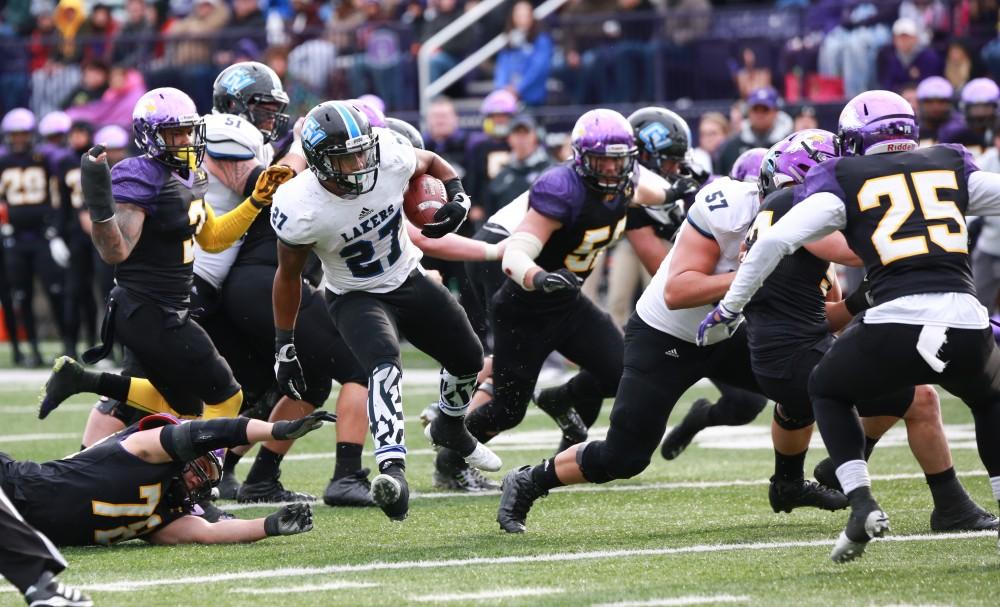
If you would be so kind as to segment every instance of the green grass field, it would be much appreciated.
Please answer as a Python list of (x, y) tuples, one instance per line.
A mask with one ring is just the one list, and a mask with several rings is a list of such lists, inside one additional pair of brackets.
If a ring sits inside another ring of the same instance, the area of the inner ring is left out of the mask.
[[(634, 480), (556, 492), (537, 503), (528, 520), (529, 532), (519, 537), (502, 534), (494, 520), (498, 495), (462, 496), (436, 494), (430, 483), (432, 456), (415, 419), (421, 408), (435, 396), (430, 386), (405, 390), (412, 502), (409, 520), (391, 524), (378, 509), (346, 510), (315, 506), (315, 530), (305, 535), (267, 540), (252, 545), (163, 548), (132, 542), (110, 548), (77, 548), (64, 550), (71, 565), (63, 579), (87, 588), (99, 605), (399, 605), (403, 604), (632, 605), (742, 604), (753, 605), (997, 605), (1000, 567), (995, 535), (929, 536), (930, 495), (901, 436), (887, 437), (871, 461), (876, 494), (892, 519), (892, 541), (873, 542), (862, 561), (834, 566), (827, 554), (847, 515), (806, 510), (780, 515), (771, 512), (765, 496), (774, 456), (766, 445), (769, 414), (761, 416), (753, 427), (708, 436), (673, 463), (656, 457), (647, 471)], [(1, 385), (0, 449), (18, 458), (44, 460), (76, 450), (90, 399), (77, 396), (43, 423), (32, 412), (37, 386)], [(286, 458), (282, 479), (288, 487), (321, 495), (333, 467), (334, 432), (326, 427), (297, 444), (293, 455), (314, 454), (313, 458)], [(971, 437), (971, 419), (961, 402), (944, 398), (945, 422), (958, 432), (953, 456), (964, 483), (978, 503), (996, 510)], [(534, 409), (516, 433), (495, 445), (506, 470), (547, 456), (556, 443), (554, 424)], [(689, 391), (672, 416), (675, 424), (694, 398), (710, 390)], [(240, 517), (265, 516), (269, 507), (237, 510)], [(0, 605), (23, 604), (15, 592), (2, 592)], [(807, 471), (825, 454), (815, 447), (807, 460)], [(599, 431), (607, 425), (605, 414), (597, 425)], [(724, 448), (737, 442), (748, 448)]]

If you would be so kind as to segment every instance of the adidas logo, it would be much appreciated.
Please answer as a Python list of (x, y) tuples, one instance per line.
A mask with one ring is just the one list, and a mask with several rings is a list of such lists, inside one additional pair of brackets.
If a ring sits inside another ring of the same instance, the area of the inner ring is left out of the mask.
[(363, 207), (358, 217), (359, 220), (362, 220), (374, 213), (375, 211), (366, 207)]
[(679, 355), (676, 349), (677, 348), (672, 348), (672, 349), (665, 351), (665, 355), (671, 357), (675, 358), (679, 358)]

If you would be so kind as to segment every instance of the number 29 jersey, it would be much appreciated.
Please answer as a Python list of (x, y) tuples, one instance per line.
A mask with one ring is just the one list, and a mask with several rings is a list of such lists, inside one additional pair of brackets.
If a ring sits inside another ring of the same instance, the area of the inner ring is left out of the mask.
[(416, 168), (416, 157), (412, 147), (402, 142), (394, 132), (384, 128), (374, 128), (374, 132), (378, 134), (380, 159), (376, 183), (372, 191), (353, 198), (342, 198), (325, 189), (311, 170), (302, 172), (279, 188), (274, 195), (271, 212), (271, 224), (279, 239), (292, 246), (310, 245), (323, 264), (325, 287), (338, 294), (354, 291), (385, 293), (397, 289), (418, 265), (423, 253), (410, 241), (403, 221), (403, 195)]
[(847, 221), (844, 233), (850, 247), (863, 259), (871, 284), (875, 307), (903, 296), (927, 293), (959, 293), (976, 295), (969, 261), (968, 236), (964, 217), (969, 201), (968, 176), (978, 168), (966, 150), (960, 145), (942, 144), (911, 151), (870, 156), (836, 158), (825, 161), (810, 171), (804, 187), (795, 189), (799, 201), (817, 192), (832, 193), (844, 201)]

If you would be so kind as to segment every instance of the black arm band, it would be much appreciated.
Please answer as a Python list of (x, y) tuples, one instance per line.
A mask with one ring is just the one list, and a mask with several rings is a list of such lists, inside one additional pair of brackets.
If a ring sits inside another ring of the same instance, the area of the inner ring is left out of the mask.
[(275, 331), (275, 343), (276, 349), (280, 349), (283, 346), (289, 344), (294, 343), (294, 329), (288, 330), (276, 328)]
[(201, 421), (193, 421), (176, 425), (169, 425), (162, 428), (160, 436), (161, 445), (173, 460), (186, 462), (194, 460), (207, 453), (220, 448), (229, 448), (249, 443), (247, 435), (248, 418), (239, 417), (235, 418), (223, 418)]
[(443, 184), (445, 188), (447, 197), (449, 201), (454, 199), (458, 194), (465, 193), (465, 191), (460, 178), (456, 177), (447, 181)]
[(856, 316), (865, 310), (869, 309), (871, 305), (867, 296), (867, 289), (861, 286), (853, 293), (844, 300), (845, 306), (847, 310), (852, 316)]
[(242, 198), (245, 199), (251, 196), (255, 189), (256, 183), (260, 175), (265, 171), (265, 167), (261, 165), (257, 165), (248, 176), (243, 189)]

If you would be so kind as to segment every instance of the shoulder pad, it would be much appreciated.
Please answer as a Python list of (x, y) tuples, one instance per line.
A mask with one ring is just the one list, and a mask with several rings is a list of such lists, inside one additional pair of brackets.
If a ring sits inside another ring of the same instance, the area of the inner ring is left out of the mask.
[(207, 153), (214, 159), (224, 159), (245, 160), (255, 158), (259, 159), (264, 146), (263, 137), (259, 130), (247, 121), (237, 116), (229, 114), (210, 114), (205, 116), (206, 130)]

